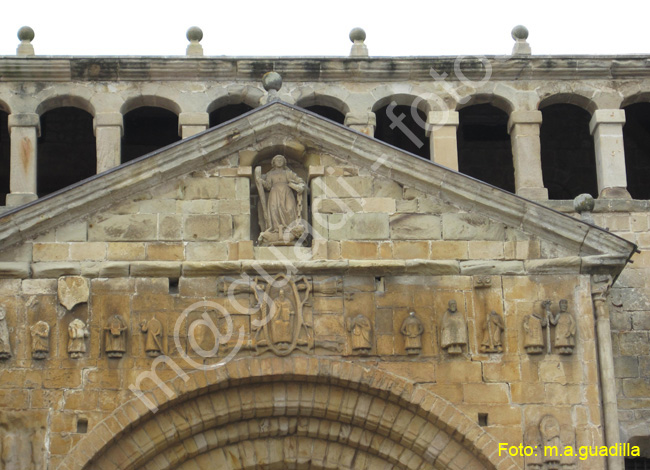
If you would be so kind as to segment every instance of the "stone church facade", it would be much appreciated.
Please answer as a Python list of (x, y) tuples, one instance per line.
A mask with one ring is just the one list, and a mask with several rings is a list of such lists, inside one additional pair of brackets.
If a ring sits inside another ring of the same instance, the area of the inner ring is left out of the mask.
[[(521, 33), (512, 56), (468, 60), (432, 58), (368, 58), (361, 33), (356, 32), (351, 58), (303, 59), (203, 58), (195, 29), (185, 58), (68, 58), (32, 56), (30, 31), (22, 30), (18, 57), (0, 57), (0, 103), (7, 125), (0, 146), (7, 170), (6, 204), (0, 217), (0, 461), (5, 469), (251, 469), (255, 468), (366, 469), (623, 469), (622, 456), (580, 455), (581, 450), (629, 443), (650, 457), (650, 323), (648, 315), (648, 203), (628, 190), (623, 128), (627, 105), (650, 101), (647, 57), (530, 57)], [(590, 114), (595, 198), (557, 199), (545, 171), (542, 109), (561, 103), (580, 107)], [(513, 188), (496, 183), (510, 169), (478, 166), (483, 175), (464, 174), (466, 142), (489, 142), (500, 131), (478, 114), (469, 116), (462, 109), (489, 105), (506, 114)], [(177, 116), (178, 141), (127, 160), (128, 114), (142, 108), (161, 108)], [(69, 184), (65, 178), (83, 173), (73, 154), (62, 174), (56, 159), (88, 143), (47, 114), (72, 107), (92, 116), (92, 175)], [(383, 136), (380, 112), (395, 116), (392, 129), (422, 143), (428, 159)], [(424, 115), (421, 135), (396, 112), (406, 106)], [(214, 123), (215, 112), (242, 105), (235, 114)], [(520, 444), (540, 450), (524, 457)]]

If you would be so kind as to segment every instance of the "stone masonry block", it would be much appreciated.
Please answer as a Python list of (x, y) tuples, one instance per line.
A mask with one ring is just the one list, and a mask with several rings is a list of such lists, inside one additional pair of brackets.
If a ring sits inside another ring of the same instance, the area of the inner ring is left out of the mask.
[(503, 224), (494, 222), (488, 218), (478, 214), (451, 213), (442, 215), (443, 238), (446, 240), (486, 240), (505, 241), (505, 227)]
[(329, 238), (335, 240), (375, 240), (388, 238), (389, 234), (389, 223), (388, 214), (382, 213), (361, 213), (357, 214), (334, 214), (327, 216), (329, 233)]
[(157, 214), (129, 214), (127, 215), (112, 215), (89, 223), (88, 234), (89, 241), (141, 241), (155, 239), (157, 238)]
[(390, 217), (390, 231), (392, 239), (406, 239), (437, 240), (441, 238), (441, 221), (440, 217), (432, 215), (414, 214), (395, 214)]
[(330, 198), (334, 197), (343, 198), (355, 198), (372, 196), (373, 179), (369, 176), (365, 177), (361, 176), (326, 176), (312, 179), (312, 197), (326, 197)]

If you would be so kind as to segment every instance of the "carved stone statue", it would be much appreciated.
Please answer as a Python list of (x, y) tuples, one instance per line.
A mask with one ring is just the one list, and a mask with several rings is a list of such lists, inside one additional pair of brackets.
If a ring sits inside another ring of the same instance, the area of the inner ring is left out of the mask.
[[(258, 239), (261, 245), (291, 245), (304, 234), (305, 228), (301, 220), (302, 204), (302, 195), (305, 189), (305, 182), (287, 166), (285, 157), (277, 154), (272, 160), (272, 169), (262, 176), (260, 167), (255, 168), (255, 180), (259, 195), (262, 208), (262, 217), (260, 217), (260, 227), (262, 232)], [(268, 200), (265, 192), (268, 191)]]
[(503, 349), (501, 337), (505, 328), (503, 318), (495, 311), (493, 310), (489, 312), (486, 318), (483, 333), (483, 337), (480, 348), (480, 352), (485, 353), (499, 353), (503, 352)]
[(86, 352), (86, 346), (85, 339), (89, 337), (90, 333), (83, 321), (79, 319), (75, 319), (69, 324), (68, 329), (69, 340), (68, 341), (68, 352), (71, 358), (81, 358)]
[(451, 355), (458, 355), (463, 353), (462, 347), (467, 345), (468, 340), (465, 322), (461, 314), (457, 310), (457, 302), (453, 299), (448, 302), (448, 308), (442, 318), (441, 335), (441, 347)]
[(4, 307), (0, 305), (0, 360), (7, 360), (11, 358), (12, 354), (10, 342), (9, 337), (9, 329), (7, 325), (6, 318), (6, 311)]
[[(544, 340), (543, 329), (548, 326), (548, 322), (546, 316), (542, 316), (536, 312), (524, 317), (523, 323), (524, 337), (524, 348), (528, 354), (541, 354), (544, 350)], [(541, 304), (546, 309), (550, 301), (545, 301)]]
[(41, 360), (46, 358), (49, 352), (49, 343), (50, 327), (48, 323), (44, 321), (39, 321), (30, 327), (32, 347), (32, 358), (36, 360)]
[(104, 329), (105, 333), (105, 352), (109, 358), (121, 358), (126, 352), (126, 333), (127, 327), (123, 318), (119, 315), (113, 315), (108, 320), (107, 325)]
[[(552, 447), (557, 448), (560, 453), (563, 449), (562, 443), (560, 437), (560, 425), (556, 418), (551, 415), (545, 415), (541, 420), (539, 425), (542, 441), (542, 445), (546, 448)], [(559, 464), (559, 453), (554, 455), (551, 453), (545, 453), (543, 459), (546, 464)]]
[(408, 316), (404, 320), (401, 326), (400, 332), (405, 338), (405, 349), (408, 355), (415, 355), (420, 353), (422, 349), (422, 344), (421, 337), (424, 331), (424, 327), (418, 317), (415, 316), (415, 312), (410, 312)]
[(571, 355), (575, 346), (576, 323), (572, 315), (568, 311), (568, 300), (562, 299), (559, 303), (559, 311), (557, 315), (551, 317), (551, 324), (556, 325), (555, 334), (555, 347), (560, 355)]
[(351, 340), (351, 348), (353, 352), (360, 354), (367, 354), (371, 352), (372, 346), (372, 329), (370, 321), (366, 316), (360, 314), (352, 318), (348, 319), (348, 323), (347, 328), (350, 334)]
[(157, 318), (153, 317), (148, 321), (143, 321), (140, 325), (142, 333), (146, 334), (145, 345), (145, 352), (147, 356), (154, 358), (160, 356), (163, 351), (163, 325)]

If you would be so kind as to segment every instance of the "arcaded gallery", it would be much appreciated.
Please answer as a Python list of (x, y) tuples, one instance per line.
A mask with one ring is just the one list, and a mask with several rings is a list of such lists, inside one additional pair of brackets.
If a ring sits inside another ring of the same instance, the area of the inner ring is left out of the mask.
[(364, 30), (352, 29), (349, 57), (246, 58), (204, 55), (200, 28), (189, 28), (185, 56), (145, 57), (40, 56), (33, 29), (21, 27), (16, 55), (0, 59), (0, 470), (170, 470), (255, 469), (650, 470), (650, 176), (650, 56), (540, 56), (532, 54), (526, 27), (516, 26), (512, 55), (479, 57), (372, 57)]

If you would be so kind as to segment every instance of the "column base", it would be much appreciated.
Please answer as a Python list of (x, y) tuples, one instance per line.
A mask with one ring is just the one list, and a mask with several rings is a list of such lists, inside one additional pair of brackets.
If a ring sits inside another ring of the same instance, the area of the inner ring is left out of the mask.
[(611, 188), (605, 188), (601, 191), (599, 195), (599, 199), (633, 199), (625, 187), (613, 187)]
[(517, 195), (527, 199), (536, 200), (548, 200), (548, 188), (521, 188), (517, 191)]
[(37, 195), (33, 193), (10, 193), (6, 195), (6, 206), (12, 206), (10, 207), (20, 206), (28, 203), (38, 199)]

